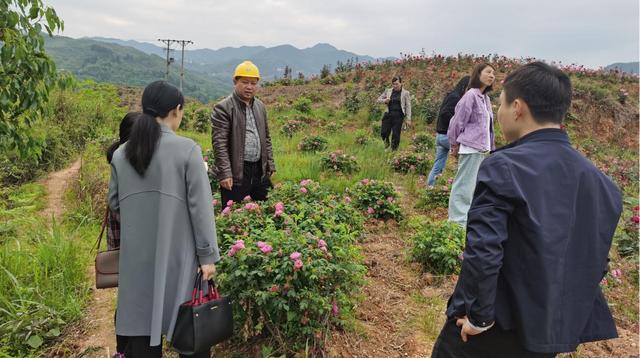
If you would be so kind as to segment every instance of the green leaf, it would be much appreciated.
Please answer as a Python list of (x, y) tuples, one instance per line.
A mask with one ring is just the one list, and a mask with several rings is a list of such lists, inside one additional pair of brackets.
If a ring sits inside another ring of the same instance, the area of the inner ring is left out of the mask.
[(41, 347), (44, 342), (42, 338), (40, 336), (36, 335), (32, 335), (27, 341), (26, 343), (31, 347), (35, 349)]

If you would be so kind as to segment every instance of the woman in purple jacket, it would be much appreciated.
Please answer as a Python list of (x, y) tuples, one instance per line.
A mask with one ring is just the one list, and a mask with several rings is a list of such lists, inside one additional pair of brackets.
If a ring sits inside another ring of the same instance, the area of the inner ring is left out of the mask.
[(449, 202), (449, 221), (455, 222), (466, 227), (467, 215), (474, 192), (478, 170), (482, 161), (491, 150), (495, 149), (494, 138), (492, 105), (487, 93), (492, 90), (492, 86), (495, 80), (495, 69), (489, 64), (483, 63), (478, 65), (473, 69), (469, 83), (469, 89), (460, 100), (456, 106), (454, 115), (451, 119), (447, 134), (449, 141), (451, 154), (458, 159), (458, 170), (453, 184)]

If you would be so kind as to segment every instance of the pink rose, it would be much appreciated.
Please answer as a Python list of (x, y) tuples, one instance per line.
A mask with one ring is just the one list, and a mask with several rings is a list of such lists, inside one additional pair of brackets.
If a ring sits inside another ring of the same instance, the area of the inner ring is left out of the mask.
[(619, 279), (621, 276), (622, 278), (622, 271), (618, 269), (616, 269), (611, 272), (611, 273), (614, 278)]
[(299, 260), (301, 257), (302, 256), (301, 253), (297, 252), (292, 252), (294, 253), (290, 254), (290, 259), (293, 261)]
[(226, 206), (229, 207), (233, 205), (234, 203), (234, 201), (233, 200), (229, 200), (228, 202), (227, 200)]
[(275, 210), (278, 211), (284, 211), (284, 204), (281, 202), (279, 202), (275, 204)]
[(265, 242), (260, 241), (256, 243), (256, 246), (259, 248), (261, 248), (266, 245), (266, 242)]
[(283, 213), (284, 212), (280, 210), (276, 210), (274, 215), (277, 217), (280, 217)]
[(322, 239), (318, 241), (318, 247), (326, 247), (327, 245), (327, 243), (323, 240)]
[(392, 197), (388, 197), (387, 200), (389, 203), (393, 203), (394, 202), (394, 198)]
[(339, 308), (336, 302), (334, 301), (332, 304), (332, 309), (331, 311), (334, 316), (337, 316), (339, 313)]
[(265, 254), (271, 253), (273, 249), (270, 245), (266, 244), (264, 246), (260, 247), (261, 252)]
[(222, 215), (225, 216), (229, 215), (231, 211), (231, 208), (227, 206), (227, 207), (222, 210)]
[(452, 184), (454, 180), (454, 178), (452, 177), (447, 180), (448, 184)]
[(370, 180), (368, 179), (362, 179), (361, 182), (363, 185), (368, 185), (370, 182)]
[(372, 207), (368, 207), (367, 212), (370, 216), (371, 215), (375, 213), (375, 211)]
[(328, 250), (326, 246), (322, 246), (324, 247), (320, 247), (319, 249), (324, 252), (326, 252), (324, 253), (328, 252)]
[(275, 284), (271, 286), (270, 291), (271, 292), (275, 293), (279, 291), (280, 289), (279, 285), (275, 285)]
[(227, 252), (227, 256), (232, 257), (236, 254), (237, 250), (232, 247), (228, 253)]
[(208, 156), (204, 156), (203, 159), (206, 163), (208, 160)]
[(217, 205), (218, 201), (215, 199), (213, 199), (212, 204), (214, 207)]
[(308, 191), (305, 187), (301, 187), (303, 188), (300, 188), (300, 192), (305, 193), (309, 192)]
[(244, 209), (249, 210), (255, 210), (259, 209), (259, 205), (255, 203), (247, 203), (244, 208)]
[(304, 186), (303, 187), (308, 185), (312, 183), (312, 180), (310, 179), (305, 179), (300, 182), (300, 186)]
[(295, 260), (294, 265), (294, 271), (296, 271), (300, 270), (303, 266), (303, 262), (300, 260)]
[(252, 199), (250, 195), (248, 195), (244, 197), (243, 200), (244, 201), (251, 201)]
[(636, 216), (638, 215), (634, 216), (631, 219), (632, 222), (637, 224), (640, 223), (640, 216)]
[(244, 241), (245, 240), (237, 240), (232, 247), (232, 249), (236, 249), (234, 250), (238, 251), (245, 248)]
[(236, 213), (240, 213), (244, 210), (241, 208), (239, 208), (235, 210)]
[(352, 199), (348, 196), (347, 195), (344, 199), (346, 203), (351, 203), (352, 201)]

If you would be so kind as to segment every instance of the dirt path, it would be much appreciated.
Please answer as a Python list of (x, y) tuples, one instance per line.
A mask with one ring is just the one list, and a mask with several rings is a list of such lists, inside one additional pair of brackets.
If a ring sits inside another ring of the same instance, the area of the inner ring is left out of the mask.
[[(115, 336), (113, 324), (113, 315), (115, 304), (116, 290), (99, 290), (93, 289), (85, 318), (77, 327), (70, 328), (73, 333), (62, 343), (60, 352), (52, 352), (51, 356), (68, 356), (70, 352), (72, 357), (110, 357), (115, 351)], [(47, 193), (47, 205), (41, 214), (46, 218), (54, 217), (56, 221), (61, 221), (66, 209), (64, 202), (64, 197), (70, 185), (75, 182), (81, 168), (81, 160), (77, 159), (70, 167), (51, 174), (44, 181)], [(88, 279), (93, 283), (94, 271), (92, 265), (88, 270)]]
[(64, 196), (67, 190), (69, 184), (78, 175), (81, 165), (81, 160), (77, 159), (70, 167), (50, 174), (43, 182), (47, 192), (47, 206), (42, 212), (42, 216), (46, 218), (54, 217), (56, 221), (60, 220), (65, 210)]

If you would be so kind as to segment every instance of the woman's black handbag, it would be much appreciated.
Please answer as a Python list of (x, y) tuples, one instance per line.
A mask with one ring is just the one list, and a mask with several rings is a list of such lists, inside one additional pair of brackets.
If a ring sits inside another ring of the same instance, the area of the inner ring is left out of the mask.
[(233, 333), (233, 326), (232, 303), (229, 298), (220, 296), (213, 280), (209, 279), (207, 294), (203, 296), (202, 281), (202, 273), (198, 272), (191, 300), (182, 304), (179, 309), (171, 343), (171, 347), (181, 354), (193, 354), (206, 351), (215, 345), (231, 337)]

